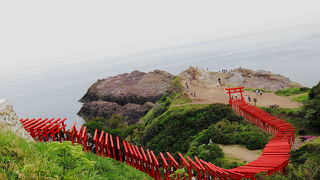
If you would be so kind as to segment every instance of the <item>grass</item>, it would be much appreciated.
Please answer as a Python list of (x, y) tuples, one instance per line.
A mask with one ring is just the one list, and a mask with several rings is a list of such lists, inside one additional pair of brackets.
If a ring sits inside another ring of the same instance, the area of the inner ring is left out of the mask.
[(308, 101), (309, 99), (308, 93), (304, 93), (306, 94), (303, 94), (299, 96), (293, 98), (292, 100), (298, 102), (302, 102), (303, 103)]
[(79, 145), (73, 145), (69, 142), (59, 143), (60, 142), (42, 143), (29, 142), (24, 139), (17, 136), (10, 131), (1, 129), (0, 132), (0, 180), (13, 179), (68, 179), (72, 180), (81, 179), (118, 179), (122, 180), (129, 179), (151, 179), (149, 176), (131, 167), (108, 158), (99, 157), (91, 153), (86, 153), (82, 151), (82, 147)]
[(176, 96), (173, 100), (172, 105), (178, 105), (190, 103), (193, 101), (186, 95), (180, 95), (180, 94)]
[(310, 90), (310, 88), (302, 87), (300, 88), (291, 88), (283, 89), (276, 91), (275, 90), (275, 94), (279, 95), (280, 96), (290, 96), (300, 94), (308, 93)]
[[(257, 89), (251, 88), (246, 88), (243, 90), (254, 92), (256, 92)], [(272, 92), (274, 91), (262, 89), (258, 89), (259, 91), (266, 92)]]

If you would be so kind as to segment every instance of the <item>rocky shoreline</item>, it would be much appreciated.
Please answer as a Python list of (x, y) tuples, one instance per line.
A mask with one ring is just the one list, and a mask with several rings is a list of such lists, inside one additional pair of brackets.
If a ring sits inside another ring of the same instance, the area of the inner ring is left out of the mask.
[(166, 91), (173, 76), (169, 73), (164, 71), (157, 70), (147, 73), (138, 71), (134, 71), (130, 73), (126, 73), (100, 80), (99, 80), (90, 87), (85, 95), (81, 98), (80, 102), (84, 102), (83, 106), (78, 113), (81, 116), (89, 119), (97, 116), (109, 119), (114, 114), (122, 116), (127, 123), (130, 124), (136, 123), (140, 118), (146, 114), (163, 95)]

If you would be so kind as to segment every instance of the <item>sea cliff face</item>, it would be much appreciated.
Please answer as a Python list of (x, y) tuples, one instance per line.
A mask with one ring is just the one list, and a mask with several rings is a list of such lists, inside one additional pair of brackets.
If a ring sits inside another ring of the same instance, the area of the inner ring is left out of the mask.
[(147, 73), (138, 71), (134, 71), (130, 73), (126, 73), (100, 80), (93, 84), (88, 90), (86, 94), (79, 100), (84, 103), (78, 114), (84, 117), (92, 118), (98, 116), (108, 119), (114, 114), (117, 114), (123, 117), (128, 124), (132, 124), (136, 122), (153, 107), (154, 103), (161, 98), (169, 85), (173, 75), (164, 71), (157, 70)]
[(0, 99), (0, 129), (7, 129), (12, 131), (19, 136), (24, 138), (30, 141), (34, 141), (32, 137), (27, 133), (18, 119), (16, 114), (12, 106), (13, 105), (8, 104), (6, 100), (2, 99)]

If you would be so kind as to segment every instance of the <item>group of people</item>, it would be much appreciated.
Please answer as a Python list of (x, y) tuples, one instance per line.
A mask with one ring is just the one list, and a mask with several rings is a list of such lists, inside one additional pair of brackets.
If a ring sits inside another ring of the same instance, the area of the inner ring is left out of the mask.
[(262, 96), (262, 90), (260, 90), (256, 89), (255, 92), (258, 97), (258, 95)]
[[(223, 73), (227, 73), (229, 71), (226, 69), (222, 69), (221, 72)], [(219, 72), (220, 72), (220, 71), (219, 70)]]
[(197, 66), (196, 65), (196, 69), (199, 70), (205, 71), (206, 69), (208, 71), (209, 70), (208, 66), (207, 68), (200, 68)]
[[(250, 102), (252, 101), (250, 96), (248, 95), (245, 96), (245, 101)], [(257, 99), (257, 97), (256, 99), (254, 96), (253, 101), (256, 107)]]
[[(236, 69), (226, 70), (228, 69), (223, 69), (220, 71), (219, 69), (219, 72), (224, 73), (230, 72), (234, 72)], [(238, 69), (241, 69), (241, 65), (240, 67)]]

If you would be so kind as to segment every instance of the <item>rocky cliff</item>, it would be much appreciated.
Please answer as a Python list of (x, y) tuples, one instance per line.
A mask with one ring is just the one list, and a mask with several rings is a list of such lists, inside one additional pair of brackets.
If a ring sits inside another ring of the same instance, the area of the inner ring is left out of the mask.
[(215, 86), (218, 81), (219, 77), (223, 86), (243, 86), (246, 88), (250, 88), (270, 90), (275, 91), (281, 89), (295, 87), (302, 87), (301, 85), (283, 76), (278, 74), (274, 74), (269, 71), (260, 70), (254, 71), (249, 69), (241, 68), (236, 69), (224, 73), (220, 72), (216, 72), (204, 71), (191, 67), (183, 72), (179, 74), (180, 79), (185, 82), (196, 81), (204, 86), (209, 88)]
[(12, 105), (8, 104), (5, 99), (0, 99), (0, 129), (7, 129), (12, 131), (17, 134), (17, 135), (26, 139), (30, 141), (34, 141), (32, 137), (27, 133), (18, 119), (16, 114), (14, 110), (13, 109)]
[(78, 114), (82, 116), (91, 118), (97, 116), (104, 117), (108, 119), (114, 114), (120, 115), (130, 124), (137, 122), (139, 119), (151, 109), (156, 101), (159, 100), (167, 89), (173, 76), (165, 71), (156, 70), (148, 73), (138, 71), (134, 71), (130, 73), (126, 73), (100, 80), (93, 84), (88, 90), (86, 94), (79, 100), (84, 103)]

